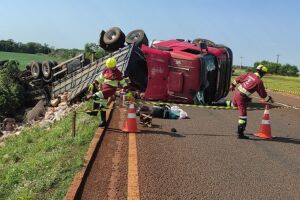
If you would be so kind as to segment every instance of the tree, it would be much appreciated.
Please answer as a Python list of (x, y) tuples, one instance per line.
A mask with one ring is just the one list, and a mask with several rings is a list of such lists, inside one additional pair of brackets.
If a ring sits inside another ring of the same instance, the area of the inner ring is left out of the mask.
[(260, 64), (262, 64), (268, 68), (268, 73), (281, 75), (286, 76), (298, 76), (298, 74), (299, 70), (298, 70), (297, 66), (292, 65), (288, 64), (283, 65), (267, 61), (263, 60), (265, 61), (255, 62), (254, 64), (253, 71), (255, 71), (257, 66)]
[(86, 43), (85, 46), (85, 58), (89, 59), (90, 60), (91, 60), (92, 54), (93, 53), (95, 53), (95, 59), (98, 59), (104, 56), (105, 56), (105, 51), (99, 46), (95, 43)]
[(0, 43), (0, 51), (12, 52), (31, 53), (31, 54), (40, 53), (48, 54), (52, 51), (51, 50), (47, 44), (41, 45), (40, 43), (32, 42), (31, 42), (24, 44), (20, 42), (17, 43), (15, 42), (11, 39), (7, 40), (1, 40)]
[(16, 61), (10, 60), (7, 62), (5, 62), (0, 71), (0, 118), (9, 117), (13, 117), (20, 109), (24, 101), (25, 95), (25, 91), (23, 87), (19, 82), (17, 78), (20, 72), (18, 67), (18, 63)]

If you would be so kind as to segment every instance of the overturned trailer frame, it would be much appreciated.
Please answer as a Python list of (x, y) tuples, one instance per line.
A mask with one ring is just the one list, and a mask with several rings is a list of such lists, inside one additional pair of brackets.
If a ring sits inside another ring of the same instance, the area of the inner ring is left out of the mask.
[[(108, 53), (105, 57), (86, 63), (82, 54), (58, 65), (50, 62), (37, 65), (31, 70), (35, 78), (31, 83), (37, 88), (43, 92), (45, 99), (55, 98), (60, 94), (68, 91), (68, 100), (71, 101), (85, 90), (95, 79), (105, 67), (104, 61), (110, 57), (115, 57), (118, 63), (117, 67), (123, 72), (124, 76), (129, 77), (134, 86), (139, 90), (145, 93), (144, 99), (150, 100), (202, 104), (209, 104), (222, 98), (228, 94), (232, 70), (232, 63), (233, 55), (231, 49), (223, 45), (217, 45), (211, 41), (199, 38), (192, 42), (180, 39), (153, 42), (149, 47), (147, 35), (140, 29), (130, 32), (125, 39), (125, 35), (118, 27), (114, 27), (106, 31), (102, 31), (100, 35), (99, 45)], [(42, 71), (42, 76), (35, 73), (40, 70)]]

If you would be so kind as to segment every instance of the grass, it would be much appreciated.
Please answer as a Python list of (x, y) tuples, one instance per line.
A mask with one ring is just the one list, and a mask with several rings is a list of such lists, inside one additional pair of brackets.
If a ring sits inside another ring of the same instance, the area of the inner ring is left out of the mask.
[[(48, 130), (36, 127), (30, 129), (28, 128), (18, 136), (8, 138), (5, 142), (5, 146), (0, 147), (0, 199), (12, 199), (10, 200), (20, 199), (24, 200), (29, 199), (63, 199), (71, 182), (75, 174), (83, 165), (83, 161), (84, 155), (94, 134), (98, 121), (98, 117), (91, 117), (82, 112), (77, 114), (77, 134), (74, 139), (71, 134), (72, 117), (70, 113), (64, 120), (57, 122)], [(91, 106), (90, 103), (83, 106), (78, 110), (82, 110)]]
[(293, 77), (281, 76), (273, 75), (271, 76), (265, 76), (263, 79), (265, 85), (268, 89), (276, 91), (288, 93), (300, 96), (300, 77)]
[(4, 52), (0, 51), (0, 60), (12, 59), (17, 60), (20, 64), (20, 69), (25, 69), (25, 66), (29, 63), (33, 61), (42, 61), (51, 60), (55, 60), (59, 62), (63, 61), (61, 58), (53, 57), (50, 56), (45, 54), (34, 54), (20, 53), (8, 52)]
[[(300, 96), (300, 77), (278, 76), (280, 75), (266, 75), (262, 79), (266, 88), (271, 90), (285, 93), (292, 94), (298, 96)], [(245, 70), (241, 69), (236, 69), (234, 73), (234, 76), (239, 76), (239, 75), (247, 73)]]

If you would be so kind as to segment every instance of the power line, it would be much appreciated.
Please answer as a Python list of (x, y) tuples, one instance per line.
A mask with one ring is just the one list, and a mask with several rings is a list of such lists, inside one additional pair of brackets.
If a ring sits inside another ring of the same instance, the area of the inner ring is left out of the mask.
[(242, 68), (242, 61), (244, 57), (242, 56), (240, 57), (241, 61), (240, 68)]
[(281, 55), (278, 54), (276, 55), (277, 59), (277, 63), (278, 65), (279, 57)]

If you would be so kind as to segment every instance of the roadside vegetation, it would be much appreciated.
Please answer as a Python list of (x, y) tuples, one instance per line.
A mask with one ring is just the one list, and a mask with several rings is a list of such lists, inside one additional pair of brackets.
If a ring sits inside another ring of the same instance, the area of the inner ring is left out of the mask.
[[(84, 155), (94, 134), (97, 124), (97, 117), (92, 117), (82, 112), (77, 114), (76, 138), (72, 138), (71, 128), (72, 124), (71, 113), (61, 121), (55, 123), (47, 130), (38, 127), (28, 128), (22, 132), (19, 136), (14, 136), (6, 139), (4, 145), (0, 145), (0, 199), (20, 199), (24, 200), (29, 199), (63, 199), (74, 176), (83, 165), (83, 161)], [(77, 110), (81, 112), (92, 104), (86, 103)]]
[(25, 98), (25, 89), (17, 78), (19, 75), (20, 71), (18, 67), (18, 63), (16, 61), (10, 60), (12, 61), (7, 62), (3, 65), (0, 64), (0, 121), (1, 121), (6, 117), (12, 117), (22, 110), (22, 108)]

